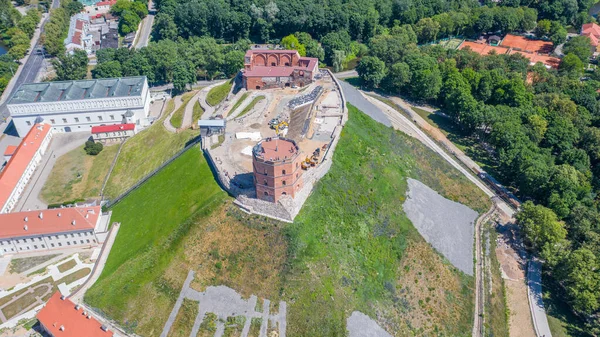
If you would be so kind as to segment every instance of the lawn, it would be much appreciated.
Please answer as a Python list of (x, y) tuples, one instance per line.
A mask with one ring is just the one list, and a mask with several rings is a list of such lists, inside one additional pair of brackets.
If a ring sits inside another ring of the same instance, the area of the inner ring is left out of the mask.
[(586, 333), (584, 326), (584, 322), (569, 309), (569, 305), (563, 302), (562, 299), (566, 298), (563, 288), (558, 285), (555, 280), (551, 278), (548, 274), (542, 274), (543, 290), (543, 299), (551, 332), (553, 337), (592, 337), (591, 334)]
[[(405, 335), (431, 335), (466, 336), (471, 334), (473, 306), (473, 278), (464, 275), (455, 269), (423, 240), (403, 213), (401, 205), (405, 198), (407, 175), (419, 179), (449, 198), (463, 203), (481, 212), (489, 207), (488, 199), (458, 172), (416, 140), (377, 123), (351, 107), (350, 119), (342, 133), (330, 172), (320, 181), (293, 224), (285, 224), (257, 216), (248, 215), (231, 205), (231, 201), (218, 187), (201, 153), (195, 148), (187, 152), (113, 207), (113, 220), (121, 223), (121, 229), (100, 278), (86, 294), (85, 301), (117, 321), (128, 330), (144, 336), (159, 336), (190, 268), (197, 271), (191, 287), (200, 291), (211, 285), (228, 285), (247, 299), (251, 294), (271, 300), (273, 313), (279, 300), (287, 301), (288, 336), (336, 336), (345, 334), (345, 320), (355, 309), (376, 318), (387, 331), (403, 331)], [(214, 319), (206, 319), (200, 335), (214, 335)], [(179, 321), (190, 321), (191, 309), (179, 315)]]
[(175, 111), (171, 117), (170, 122), (172, 126), (176, 128), (180, 128), (182, 125), (183, 120), (186, 106), (193, 97), (197, 92), (198, 91), (191, 91), (193, 92), (189, 92), (182, 95), (182, 105)]
[(9, 268), (10, 273), (21, 273), (32, 268), (41, 264), (59, 255), (60, 254), (52, 254), (48, 255), (38, 256), (33, 257), (19, 258), (15, 258), (11, 259), (10, 263)]
[(262, 100), (265, 99), (265, 96), (261, 96), (263, 95), (255, 97), (235, 118), (239, 118), (245, 115), (254, 108), (255, 105)]
[(230, 111), (230, 113), (234, 113), (237, 108), (245, 101), (249, 94), (248, 92), (245, 92), (236, 102), (233, 106)]
[(207, 103), (212, 106), (215, 106), (220, 103), (226, 98), (230, 91), (233, 84), (233, 80), (229, 80), (221, 85), (216, 86), (211, 89), (207, 95), (206, 100)]
[(58, 265), (57, 269), (58, 267), (59, 272), (63, 273), (68, 270), (71, 269), (77, 265), (77, 262), (73, 259), (71, 259), (59, 265)]
[[(166, 130), (163, 125), (164, 118), (169, 115), (166, 112), (163, 117), (148, 128), (142, 131), (130, 139), (124, 144), (115, 166), (105, 188), (104, 195), (109, 198), (118, 196), (141, 179), (159, 166), (176, 153), (185, 147), (186, 143), (198, 135), (198, 131), (190, 130), (184, 130), (178, 133), (172, 133)], [(168, 104), (167, 108), (172, 105)]]
[(58, 158), (52, 170), (41, 191), (41, 198), (48, 203), (60, 203), (73, 200), (99, 197), (103, 183), (118, 150), (120, 144), (114, 144), (106, 147), (96, 156), (87, 155), (83, 149), (83, 145), (69, 152)]
[(198, 101), (197, 100), (194, 104), (193, 109), (193, 114), (192, 118), (193, 124), (196, 124), (199, 119), (201, 119), (201, 117), (204, 112), (204, 111)]

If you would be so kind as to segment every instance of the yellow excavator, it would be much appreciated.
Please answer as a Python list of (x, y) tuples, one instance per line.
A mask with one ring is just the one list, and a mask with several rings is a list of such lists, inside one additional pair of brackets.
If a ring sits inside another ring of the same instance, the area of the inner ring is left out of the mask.
[(313, 153), (311, 157), (307, 157), (302, 161), (301, 166), (302, 169), (306, 170), (311, 167), (315, 167), (319, 162), (321, 149), (317, 148)]
[(285, 121), (283, 121), (273, 126), (275, 130), (277, 135), (280, 135), (280, 130), (287, 129), (288, 127), (288, 123)]

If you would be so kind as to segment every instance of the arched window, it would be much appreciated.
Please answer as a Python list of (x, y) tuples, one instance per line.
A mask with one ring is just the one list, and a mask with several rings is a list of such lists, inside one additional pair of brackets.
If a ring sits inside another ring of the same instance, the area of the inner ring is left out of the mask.
[(264, 193), (265, 196), (268, 196), (269, 194), (266, 190)]
[(286, 181), (284, 181), (286, 180), (282, 181), (282, 183), (285, 187), (286, 184)]
[(286, 192), (282, 192), (282, 195), (287, 195), (287, 193)]
[(268, 187), (268, 183), (266, 179), (264, 179), (264, 185), (267, 185)]
[(285, 175), (286, 174), (286, 170), (282, 170), (282, 174)]

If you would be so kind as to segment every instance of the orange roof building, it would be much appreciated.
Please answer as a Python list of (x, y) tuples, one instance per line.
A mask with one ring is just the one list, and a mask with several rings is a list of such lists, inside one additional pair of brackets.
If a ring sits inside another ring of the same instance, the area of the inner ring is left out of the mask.
[(600, 26), (594, 23), (586, 23), (588, 24), (583, 24), (581, 30), (580, 35), (589, 37), (593, 46), (597, 48), (600, 43)]
[(110, 331), (81, 307), (75, 304), (71, 301), (61, 296), (60, 292), (56, 292), (50, 299), (38, 314), (37, 317), (43, 330), (53, 337), (111, 337), (115, 334)]
[(48, 250), (84, 246), (92, 246), (97, 244), (98, 240), (95, 234), (96, 228), (101, 228), (102, 214), (100, 205), (91, 207), (73, 207), (9, 213), (0, 214), (0, 256), (7, 254), (13, 254), (43, 250)]
[(277, 88), (293, 86), (301, 87), (310, 84), (315, 78), (318, 72), (318, 59), (309, 57), (301, 57), (296, 50), (260, 50), (248, 50), (245, 55), (244, 66), (242, 73), (243, 85), (247, 90)]
[(4, 169), (0, 174), (0, 214), (9, 212), (13, 209), (26, 186), (47, 149), (52, 137), (52, 129), (49, 124), (41, 123), (33, 126), (16, 149)]

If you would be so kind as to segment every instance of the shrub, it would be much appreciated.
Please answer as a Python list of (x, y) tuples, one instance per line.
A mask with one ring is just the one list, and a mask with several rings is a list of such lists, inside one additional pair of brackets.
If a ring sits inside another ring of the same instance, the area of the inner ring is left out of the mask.
[(85, 143), (84, 151), (89, 155), (96, 155), (100, 153), (103, 149), (103, 147), (102, 143), (96, 143), (93, 141), (90, 140)]

